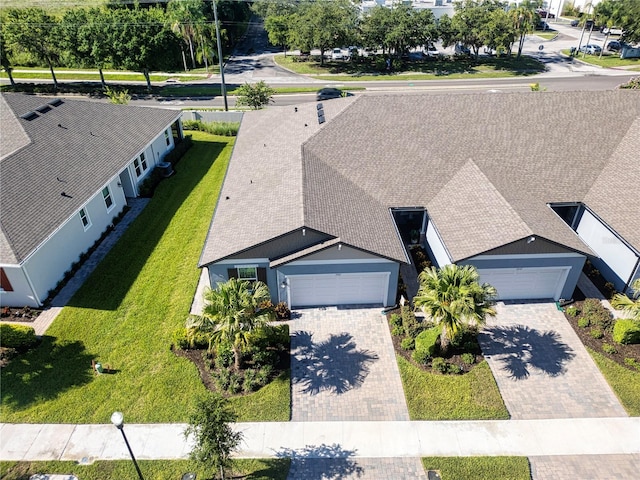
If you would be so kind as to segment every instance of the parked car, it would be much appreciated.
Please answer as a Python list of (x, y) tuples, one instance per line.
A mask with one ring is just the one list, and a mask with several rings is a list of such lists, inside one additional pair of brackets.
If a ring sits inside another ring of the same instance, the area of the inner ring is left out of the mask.
[(551, 28), (548, 23), (544, 21), (539, 21), (535, 28), (537, 30), (545, 30), (543, 31), (550, 30), (550, 28)]
[(538, 15), (542, 18), (546, 18), (553, 19), (555, 18), (555, 14), (545, 11), (547, 10), (541, 9), (537, 9), (537, 11)]
[(345, 55), (344, 54), (340, 48), (334, 48), (331, 53), (331, 59), (334, 60), (343, 60), (345, 59)]
[(585, 29), (587, 30), (591, 30), (595, 31), (600, 29), (600, 27), (598, 27), (593, 19), (588, 19), (590, 20), (586, 20), (585, 25)]
[(570, 26), (575, 27), (577, 27), (579, 24), (579, 20), (577, 19), (575, 19), (570, 22)]
[(582, 53), (586, 53), (591, 55), (595, 55), (600, 53), (603, 49), (599, 46), (594, 44), (588, 44), (580, 47), (579, 51)]
[(443, 54), (439, 51), (434, 44), (430, 44), (425, 48), (424, 52), (425, 56), (430, 57), (436, 58)]
[(457, 55), (470, 55), (470, 49), (465, 45), (461, 43), (456, 43), (456, 44), (454, 48), (454, 53)]
[(623, 49), (623, 45), (620, 41), (615, 40), (611, 41), (607, 44), (606, 50), (612, 52), (618, 52)]
[(316, 96), (316, 100), (319, 101), (340, 98), (347, 95), (345, 94), (347, 93), (337, 88), (330, 87), (326, 87), (321, 89), (317, 91)]
[(621, 35), (623, 34), (623, 30), (617, 27), (611, 27), (611, 28), (602, 26), (604, 27), (601, 27), (601, 33), (605, 34), (606, 35)]

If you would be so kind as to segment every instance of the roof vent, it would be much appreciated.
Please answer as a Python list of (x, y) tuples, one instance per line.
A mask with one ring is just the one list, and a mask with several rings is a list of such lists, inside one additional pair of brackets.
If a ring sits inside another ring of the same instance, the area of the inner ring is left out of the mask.
[(49, 105), (45, 104), (46, 105), (42, 105), (36, 108), (36, 111), (40, 113), (45, 113), (51, 110), (51, 108)]
[(34, 118), (38, 118), (38, 114), (32, 111), (30, 111), (20, 116), (23, 119), (30, 121), (36, 119)]
[(56, 107), (64, 103), (62, 99), (57, 98), (48, 102), (48, 106), (49, 105)]

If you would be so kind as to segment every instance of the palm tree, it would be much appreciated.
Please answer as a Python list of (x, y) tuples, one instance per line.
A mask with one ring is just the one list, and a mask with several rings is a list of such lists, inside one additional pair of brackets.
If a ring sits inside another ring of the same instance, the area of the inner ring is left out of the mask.
[(631, 316), (631, 318), (637, 321), (640, 321), (640, 278), (632, 282), (632, 288), (634, 292), (631, 299), (626, 295), (618, 293), (611, 299), (611, 305), (615, 308)]
[(527, 0), (523, 0), (517, 8), (513, 8), (509, 11), (509, 15), (512, 19), (513, 25), (519, 37), (517, 57), (521, 56), (525, 40), (528, 33), (532, 32), (539, 18), (539, 17), (535, 9), (539, 6), (539, 2)]
[(492, 285), (479, 283), (479, 275), (475, 267), (468, 265), (460, 266), (451, 264), (439, 269), (432, 267), (421, 272), (419, 276), (420, 286), (417, 294), (414, 298), (414, 305), (419, 308), (442, 328), (440, 337), (441, 351), (446, 352), (450, 342), (464, 324), (484, 324), (487, 316), (495, 316), (496, 312), (493, 307), (497, 293), (496, 289)]
[(209, 338), (209, 351), (215, 345), (227, 341), (231, 344), (234, 355), (235, 370), (239, 370), (241, 366), (241, 353), (242, 347), (247, 345), (249, 336), (251, 332), (264, 326), (275, 317), (272, 309), (262, 307), (271, 300), (268, 288), (263, 282), (249, 282), (231, 278), (226, 282), (219, 284), (216, 289), (209, 289), (204, 292), (205, 305), (201, 316), (192, 315), (187, 320), (186, 326), (191, 335), (197, 332), (204, 332)]

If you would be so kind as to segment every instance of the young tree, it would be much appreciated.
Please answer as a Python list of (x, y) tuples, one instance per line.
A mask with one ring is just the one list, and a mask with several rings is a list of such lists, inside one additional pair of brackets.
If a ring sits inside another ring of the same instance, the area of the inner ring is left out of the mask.
[(225, 282), (219, 284), (216, 289), (209, 289), (204, 292), (205, 305), (201, 316), (190, 316), (187, 320), (186, 326), (191, 335), (195, 332), (204, 332), (209, 338), (209, 347), (210, 351), (214, 345), (224, 342), (230, 342), (234, 355), (234, 364), (236, 371), (241, 368), (242, 347), (247, 345), (251, 332), (262, 327), (269, 321), (275, 318), (273, 310), (262, 306), (271, 299), (268, 288), (263, 282), (249, 282), (232, 278)]
[(55, 89), (59, 86), (53, 69), (60, 53), (55, 33), (57, 21), (41, 8), (8, 9), (4, 17), (2, 26), (7, 46), (13, 51), (22, 50), (29, 53), (39, 61), (47, 64), (50, 70)]
[(446, 352), (450, 342), (464, 324), (484, 324), (487, 316), (495, 316), (496, 312), (493, 307), (497, 293), (496, 289), (491, 285), (479, 283), (479, 275), (475, 267), (468, 265), (460, 266), (451, 264), (439, 269), (432, 267), (421, 272), (419, 276), (420, 288), (414, 299), (415, 307), (419, 308), (442, 328), (440, 339), (442, 352)]
[[(173, 31), (179, 34), (188, 47), (192, 64), (192, 68), (196, 69), (196, 60), (194, 50), (194, 46), (197, 42), (197, 38), (200, 28), (198, 27), (206, 21), (204, 13), (204, 4), (202, 0), (169, 0), (166, 11), (172, 27)], [(186, 68), (186, 62), (184, 56), (184, 51), (182, 51), (183, 59)]]
[(194, 447), (190, 453), (190, 458), (194, 461), (213, 471), (219, 471), (222, 479), (225, 480), (225, 469), (229, 467), (231, 454), (236, 450), (242, 439), (242, 433), (234, 431), (230, 424), (236, 421), (237, 417), (230, 409), (227, 400), (217, 393), (213, 393), (199, 400), (188, 416), (188, 425), (184, 432), (185, 437), (194, 439)]
[(262, 80), (253, 85), (246, 83), (237, 89), (237, 98), (236, 105), (241, 106), (248, 106), (255, 110), (259, 109), (267, 105), (272, 101), (272, 96), (276, 92)]
[(521, 56), (525, 40), (527, 34), (532, 32), (539, 19), (536, 9), (538, 4), (529, 0), (523, 0), (517, 8), (512, 8), (509, 12), (515, 30), (519, 37), (517, 57)]
[(16, 83), (13, 77), (12, 72), (13, 69), (9, 58), (9, 54), (2, 29), (0, 29), (0, 65), (3, 69), (8, 74), (11, 86), (16, 86)]

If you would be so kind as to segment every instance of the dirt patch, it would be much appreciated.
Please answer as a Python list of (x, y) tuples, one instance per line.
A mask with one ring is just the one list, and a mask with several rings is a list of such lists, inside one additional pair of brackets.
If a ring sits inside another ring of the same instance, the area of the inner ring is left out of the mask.
[[(579, 315), (573, 317), (567, 314), (565, 309), (565, 316), (572, 327), (584, 345), (612, 360), (624, 367), (637, 372), (637, 369), (625, 363), (625, 359), (631, 358), (640, 363), (640, 344), (628, 345), (621, 345), (614, 342), (611, 333), (606, 331), (603, 332), (603, 337), (599, 339), (593, 337), (591, 334), (592, 327), (581, 328), (578, 324)], [(616, 348), (616, 353), (608, 353), (603, 350), (603, 345), (611, 345)], [(570, 305), (575, 307), (581, 312), (584, 301), (577, 301)]]

